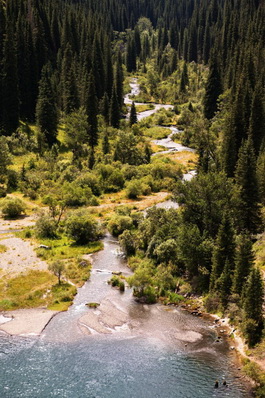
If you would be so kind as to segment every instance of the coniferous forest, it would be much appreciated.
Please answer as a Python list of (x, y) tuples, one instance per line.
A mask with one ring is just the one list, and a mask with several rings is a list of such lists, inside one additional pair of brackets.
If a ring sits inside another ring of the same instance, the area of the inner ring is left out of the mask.
[[(48, 262), (50, 269), (56, 276), (66, 274), (72, 280), (85, 279), (77, 258), (86, 244), (100, 248), (98, 241), (105, 227), (118, 238), (134, 275), (127, 280), (138, 300), (150, 303), (158, 301), (177, 304), (194, 296), (202, 296), (207, 312), (219, 312), (229, 317), (233, 325), (239, 328), (249, 347), (264, 347), (265, 170), (265, 2), (259, 0), (0, 0), (0, 188), (2, 213), (7, 217), (16, 217), (37, 207), (41, 210), (35, 227), (25, 229), (23, 237), (53, 246), (53, 255), (38, 248), (38, 255)], [(176, 126), (181, 132), (172, 138), (193, 150), (184, 161), (175, 154), (151, 156), (160, 149), (151, 141), (167, 137), (169, 126)], [(144, 216), (138, 207), (137, 200), (167, 191), (179, 205), (179, 209), (150, 208)], [(0, 295), (0, 310), (7, 310), (29, 305), (28, 301), (19, 304), (6, 286)], [(123, 96), (130, 92), (130, 82), (136, 77), (140, 89), (128, 110)], [(138, 121), (137, 115), (153, 107), (152, 103), (171, 104), (171, 110), (161, 109), (147, 118)], [(70, 248), (73, 240), (81, 251), (65, 255), (59, 255), (60, 242)], [(63, 301), (57, 291), (46, 305), (55, 307)], [(189, 181), (182, 181), (183, 173), (196, 168), (196, 176)], [(71, 296), (76, 293), (68, 286), (65, 291)], [(259, 389), (261, 398), (265, 382)], [(41, 304), (36, 295), (35, 306)], [(1, 286), (7, 285), (2, 277)]]

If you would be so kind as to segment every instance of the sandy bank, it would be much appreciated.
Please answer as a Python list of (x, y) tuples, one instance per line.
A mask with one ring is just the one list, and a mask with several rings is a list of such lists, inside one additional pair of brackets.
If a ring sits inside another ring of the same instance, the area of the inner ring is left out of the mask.
[(27, 271), (30, 269), (37, 270), (47, 270), (48, 266), (46, 262), (41, 260), (37, 256), (33, 245), (29, 241), (25, 241), (10, 234), (0, 241), (1, 244), (7, 248), (6, 252), (1, 253), (1, 261), (2, 277), (8, 275), (13, 276), (16, 274)]
[[(41, 333), (50, 321), (58, 312), (45, 309), (37, 308), (39, 309), (24, 309), (12, 311), (0, 314), (2, 323), (0, 323), (0, 330), (11, 335), (22, 336), (37, 336), (41, 334)], [(5, 318), (9, 319), (6, 323)]]

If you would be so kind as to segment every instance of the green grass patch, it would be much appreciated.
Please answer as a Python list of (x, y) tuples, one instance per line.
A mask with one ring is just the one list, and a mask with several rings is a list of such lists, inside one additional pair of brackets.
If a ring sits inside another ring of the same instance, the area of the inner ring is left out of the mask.
[(171, 132), (171, 130), (167, 128), (164, 128), (159, 126), (156, 126), (149, 128), (144, 131), (144, 135), (152, 139), (156, 140), (166, 138)]
[(67, 283), (61, 283), (60, 285), (58, 284), (54, 285), (51, 292), (52, 294), (52, 302), (48, 305), (48, 309), (52, 310), (63, 311), (67, 310), (68, 308), (72, 303), (74, 297), (77, 292), (77, 288)]
[(49, 250), (41, 248), (36, 249), (37, 255), (47, 262), (52, 261), (76, 258), (84, 255), (93, 253), (98, 251), (102, 249), (103, 245), (101, 241), (91, 242), (86, 245), (76, 245), (70, 240), (65, 236), (58, 239), (44, 239), (38, 242), (51, 248)]
[(2, 279), (0, 282), (0, 310), (12, 310), (22, 308), (35, 308), (41, 306), (47, 306), (51, 299), (49, 291), (55, 282), (56, 284), (57, 278), (51, 274), (45, 271), (33, 271), (33, 270), (25, 274), (20, 275), (10, 279)]
[(73, 282), (77, 287), (81, 287), (84, 283), (86, 281), (90, 278), (91, 265), (89, 261), (82, 259), (78, 258), (76, 259), (70, 259), (65, 261), (66, 268), (65, 273), (65, 277)]
[(0, 282), (0, 310), (5, 311), (26, 308), (46, 307), (50, 309), (61, 311), (66, 310), (70, 306), (77, 291), (77, 288), (67, 283), (62, 283), (58, 285), (56, 277), (50, 273), (45, 271), (38, 271), (32, 270), (27, 273), (20, 275), (10, 279), (2, 279)]
[(154, 105), (152, 104), (146, 104), (142, 105), (136, 105), (136, 112), (139, 113), (144, 112), (149, 110), (153, 110), (154, 109)]
[(185, 299), (184, 297), (180, 295), (170, 291), (169, 291), (167, 292), (166, 293), (166, 297), (162, 299), (163, 304), (174, 304), (178, 305), (179, 303), (184, 301)]
[(1, 244), (0, 245), (0, 253), (3, 253), (7, 251), (8, 250), (6, 246)]

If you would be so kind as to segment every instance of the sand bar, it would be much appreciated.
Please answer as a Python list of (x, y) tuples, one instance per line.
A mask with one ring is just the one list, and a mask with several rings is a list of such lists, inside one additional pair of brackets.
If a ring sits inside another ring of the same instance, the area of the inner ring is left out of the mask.
[(7, 312), (0, 314), (1, 318), (4, 317), (10, 318), (9, 321), (0, 324), (0, 330), (6, 333), (11, 335), (24, 336), (36, 336), (40, 335), (43, 330), (50, 321), (58, 312), (56, 311), (52, 311), (45, 309), (39, 308), (37, 309), (24, 309)]

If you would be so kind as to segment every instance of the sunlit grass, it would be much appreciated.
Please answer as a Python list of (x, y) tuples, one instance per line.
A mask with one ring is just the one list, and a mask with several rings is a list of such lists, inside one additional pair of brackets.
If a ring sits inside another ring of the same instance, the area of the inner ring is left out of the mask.
[(7, 251), (7, 247), (4, 245), (0, 244), (0, 253), (3, 253)]
[(136, 109), (137, 113), (139, 113), (154, 109), (154, 105), (152, 104), (146, 104), (142, 105), (136, 105)]

